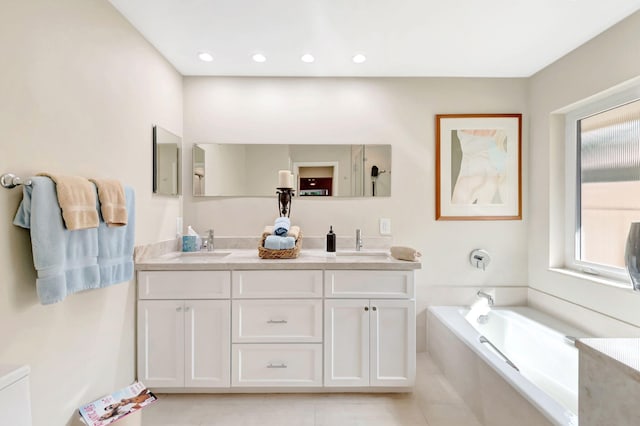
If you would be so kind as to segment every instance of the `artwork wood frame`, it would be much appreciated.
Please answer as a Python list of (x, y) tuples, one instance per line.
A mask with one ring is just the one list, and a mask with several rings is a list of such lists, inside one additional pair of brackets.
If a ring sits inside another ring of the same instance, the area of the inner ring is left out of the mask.
[(436, 120), (436, 220), (522, 220), (522, 114), (438, 114)]

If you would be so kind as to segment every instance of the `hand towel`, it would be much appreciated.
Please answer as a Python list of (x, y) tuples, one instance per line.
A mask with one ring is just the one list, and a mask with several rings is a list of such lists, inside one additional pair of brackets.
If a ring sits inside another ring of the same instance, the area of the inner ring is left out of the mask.
[(264, 245), (265, 248), (274, 250), (293, 249), (295, 246), (295, 239), (292, 237), (283, 237), (274, 235), (270, 235), (266, 237)]
[(408, 247), (398, 246), (394, 246), (390, 248), (391, 256), (399, 260), (414, 261), (418, 261), (421, 256), (421, 253), (412, 248)]
[[(291, 237), (292, 237), (296, 240), (296, 242), (299, 237), (300, 233), (300, 227), (298, 226), (291, 226), (286, 236)], [(274, 227), (272, 226), (265, 226), (262, 233), (261, 237), (265, 237), (270, 235), (274, 235)]]
[(275, 220), (274, 227), (274, 234), (280, 236), (286, 236), (288, 231), (289, 231), (291, 225), (290, 223), (290, 219), (287, 217), (279, 217)]
[[(23, 186), (23, 197), (14, 220), (14, 225), (30, 229), (34, 266), (37, 272), (36, 289), (40, 302), (44, 305), (61, 301), (69, 294), (79, 291), (99, 287), (100, 283), (100, 274), (98, 264), (98, 229), (94, 228), (72, 231), (65, 228), (61, 211), (56, 193), (56, 184), (48, 177), (32, 177), (32, 184)], [(94, 193), (95, 198), (95, 188), (90, 184)]]
[(123, 226), (127, 224), (127, 201), (124, 189), (122, 185), (118, 180), (110, 179), (89, 179), (96, 185), (98, 192), (98, 196), (102, 218), (107, 226)]
[(98, 261), (100, 280), (100, 287), (105, 287), (117, 283), (131, 280), (133, 277), (134, 269), (133, 256), (135, 237), (135, 194), (133, 189), (126, 185), (123, 189), (126, 200), (125, 210), (128, 216), (125, 219), (126, 225), (120, 226), (110, 226), (105, 221), (101, 219), (98, 229), (98, 244), (99, 250)]
[(98, 227), (98, 215), (96, 207), (96, 197), (94, 185), (85, 178), (77, 176), (69, 176), (55, 175), (47, 173), (40, 173), (37, 175), (48, 177), (55, 182), (55, 187), (59, 205), (61, 210), (65, 225), (68, 230), (78, 230)]

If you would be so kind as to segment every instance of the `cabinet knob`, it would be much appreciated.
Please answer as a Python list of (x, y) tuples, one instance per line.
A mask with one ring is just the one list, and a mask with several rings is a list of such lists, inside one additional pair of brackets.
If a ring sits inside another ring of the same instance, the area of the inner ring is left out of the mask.
[(185, 307), (185, 312), (189, 312), (190, 311), (190, 307), (186, 306), (188, 307)]
[(377, 311), (377, 307), (375, 306), (373, 306), (372, 309), (373, 311)]
[(365, 311), (369, 311), (369, 307), (367, 306), (365, 306), (364, 309)]
[(176, 310), (178, 312), (182, 311), (182, 307), (177, 307)]

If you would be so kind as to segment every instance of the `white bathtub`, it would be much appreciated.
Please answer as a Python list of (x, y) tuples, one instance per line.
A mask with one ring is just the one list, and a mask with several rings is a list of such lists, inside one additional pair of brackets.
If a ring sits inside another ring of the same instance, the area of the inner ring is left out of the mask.
[[(585, 333), (531, 308), (523, 307), (495, 308), (490, 311), (484, 321), (478, 321), (479, 315), (486, 312), (459, 307), (438, 306), (429, 308), (430, 322), (434, 317), (488, 365), (551, 423), (557, 425), (577, 425), (578, 399), (578, 351), (570, 340), (575, 337), (585, 337)], [(490, 415), (476, 407), (481, 417), (485, 414), (485, 424), (491, 424)], [(447, 364), (448, 354), (440, 357)], [(448, 366), (450, 371), (456, 368), (456, 364)], [(436, 329), (437, 325), (430, 324), (429, 329)]]

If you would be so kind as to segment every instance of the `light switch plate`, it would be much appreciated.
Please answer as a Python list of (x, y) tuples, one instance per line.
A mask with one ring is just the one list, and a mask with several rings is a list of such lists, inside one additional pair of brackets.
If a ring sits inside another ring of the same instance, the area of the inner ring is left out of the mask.
[(379, 233), (382, 235), (390, 235), (391, 233), (391, 220), (388, 218), (380, 218), (379, 225)]
[(183, 234), (183, 219), (181, 216), (177, 216), (179, 217), (176, 217), (176, 235), (177, 237), (181, 237)]

